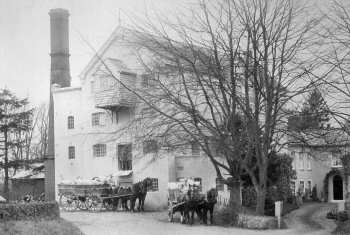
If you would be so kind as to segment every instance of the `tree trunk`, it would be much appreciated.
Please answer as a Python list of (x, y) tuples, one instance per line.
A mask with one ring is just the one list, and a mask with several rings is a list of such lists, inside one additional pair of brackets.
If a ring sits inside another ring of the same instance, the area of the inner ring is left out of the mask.
[[(259, 168), (259, 178), (258, 183), (255, 187), (257, 195), (257, 200), (256, 213), (259, 215), (264, 215), (265, 209), (265, 204), (267, 185), (267, 162), (265, 161), (263, 161)], [(264, 155), (267, 156), (267, 155), (268, 154)]]
[(261, 188), (261, 186), (257, 192), (257, 200), (256, 213), (260, 215), (264, 215), (265, 209), (266, 190), (266, 188), (265, 187)]
[(4, 184), (4, 196), (8, 201), (9, 199), (9, 184), (8, 167), (8, 134), (6, 129), (4, 132), (4, 169), (5, 173)]
[(236, 212), (239, 212), (241, 209), (241, 201), (242, 203), (241, 197), (240, 180), (236, 180), (231, 178), (229, 178), (227, 183), (229, 191), (230, 191), (229, 206), (231, 208)]

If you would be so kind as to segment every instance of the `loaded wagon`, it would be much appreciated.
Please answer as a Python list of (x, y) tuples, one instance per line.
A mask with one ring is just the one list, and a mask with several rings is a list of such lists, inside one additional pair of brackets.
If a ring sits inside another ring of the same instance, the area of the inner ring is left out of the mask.
[(118, 187), (113, 187), (110, 183), (105, 183), (93, 182), (95, 183), (84, 184), (80, 184), (64, 183), (58, 184), (58, 188), (59, 204), (61, 208), (68, 211), (83, 210), (90, 210), (94, 211), (107, 210), (117, 209), (119, 201), (127, 201), (133, 196), (130, 189), (121, 189)]

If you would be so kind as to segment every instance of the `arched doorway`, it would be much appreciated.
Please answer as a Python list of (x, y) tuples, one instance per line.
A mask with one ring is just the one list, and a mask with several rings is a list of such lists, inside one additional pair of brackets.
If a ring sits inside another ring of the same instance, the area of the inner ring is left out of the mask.
[(335, 175), (333, 178), (333, 200), (343, 200), (343, 181), (341, 176), (339, 175)]

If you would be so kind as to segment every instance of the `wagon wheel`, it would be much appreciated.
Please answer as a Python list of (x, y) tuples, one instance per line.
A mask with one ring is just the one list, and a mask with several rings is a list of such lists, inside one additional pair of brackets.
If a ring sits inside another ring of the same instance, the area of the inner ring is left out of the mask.
[(95, 211), (101, 211), (103, 206), (102, 204), (102, 200), (97, 196), (91, 196), (91, 205), (90, 210)]
[(91, 197), (87, 196), (80, 196), (76, 197), (77, 208), (81, 210), (89, 210), (91, 208), (92, 204), (92, 202)]
[(111, 200), (107, 200), (106, 199), (102, 200), (102, 205), (104, 209), (110, 211), (114, 209), (114, 208), (113, 204)]
[(60, 198), (60, 203), (62, 207), (63, 210), (68, 211), (72, 211), (77, 210), (77, 200), (75, 200), (75, 197), (71, 195), (61, 195)]

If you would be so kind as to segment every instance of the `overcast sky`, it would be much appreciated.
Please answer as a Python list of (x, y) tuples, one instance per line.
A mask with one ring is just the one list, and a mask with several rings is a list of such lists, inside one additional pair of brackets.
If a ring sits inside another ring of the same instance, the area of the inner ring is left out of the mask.
[(172, 0), (0, 0), (0, 88), (7, 87), (19, 97), (28, 97), (35, 105), (48, 101), (49, 91), (50, 63), (49, 50), (50, 39), (49, 34), (49, 10), (53, 8), (64, 8), (69, 10), (70, 14), (70, 53), (71, 73), (73, 85), (79, 84), (78, 76), (93, 54), (93, 53), (81, 38), (79, 33), (93, 45), (96, 49), (100, 47), (109, 36), (118, 24), (120, 17), (122, 24), (126, 24), (128, 18), (123, 13), (141, 13), (147, 8), (155, 8), (160, 9), (164, 13), (171, 12), (180, 7), (181, 2), (186, 1)]

